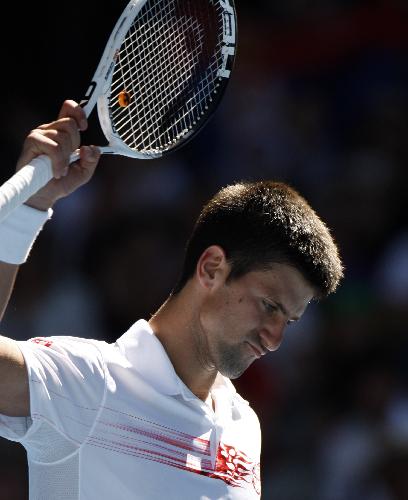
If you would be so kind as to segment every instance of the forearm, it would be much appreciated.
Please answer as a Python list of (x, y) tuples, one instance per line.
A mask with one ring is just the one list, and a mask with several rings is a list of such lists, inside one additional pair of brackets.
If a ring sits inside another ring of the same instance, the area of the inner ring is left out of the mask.
[(12, 292), (18, 270), (20, 264), (24, 263), (27, 259), (35, 240), (45, 223), (52, 214), (52, 210), (45, 211), (32, 207), (22, 205), (9, 214), (7, 218), (0, 223), (0, 320), (2, 319)]
[(17, 274), (20, 265), (6, 263), (0, 261), (0, 321), (2, 320), (12, 292)]
[[(17, 171), (27, 164), (35, 157), (42, 154), (49, 156), (52, 161), (54, 178), (50, 181), (24, 204), (13, 211), (0, 223), (0, 321), (3, 316), (12, 292), (19, 265), (26, 261), (34, 241), (44, 224), (52, 215), (52, 208), (56, 201), (68, 195), (90, 180), (96, 168), (100, 155), (99, 149), (94, 146), (80, 146), (80, 131), (86, 129), (87, 121), (85, 113), (81, 106), (73, 101), (67, 100), (63, 105), (56, 121), (38, 127), (30, 132), (26, 139), (19, 159), (17, 163)], [(70, 153), (80, 147), (79, 160), (70, 164)]]
[[(19, 264), (13, 264), (6, 262), (0, 261), (0, 321), (2, 320), (12, 293), (19, 268)], [(50, 214), (49, 210), (55, 202), (55, 200), (51, 200), (45, 197), (36, 195), (26, 201), (25, 205), (41, 213), (41, 212)]]

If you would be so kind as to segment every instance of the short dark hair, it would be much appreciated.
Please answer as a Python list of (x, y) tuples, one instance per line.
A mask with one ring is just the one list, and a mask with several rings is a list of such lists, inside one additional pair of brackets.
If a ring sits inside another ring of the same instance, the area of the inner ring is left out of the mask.
[(245, 181), (224, 187), (204, 206), (196, 222), (186, 247), (185, 259), (180, 278), (172, 293), (178, 293), (194, 274), (198, 260), (205, 249), (212, 245), (218, 245), (223, 248), (231, 268), (229, 280), (236, 279), (250, 271), (268, 269), (272, 263), (285, 263), (298, 269), (307, 280), (316, 290), (316, 298), (325, 297), (335, 290), (343, 275), (343, 269), (337, 246), (327, 227), (303, 197), (293, 187), (281, 182), (266, 181), (250, 182)]

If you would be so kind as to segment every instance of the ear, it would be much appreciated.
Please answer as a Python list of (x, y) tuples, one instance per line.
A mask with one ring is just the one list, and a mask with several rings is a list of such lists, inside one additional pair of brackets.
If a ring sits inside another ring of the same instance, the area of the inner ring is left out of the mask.
[(212, 245), (205, 250), (201, 255), (197, 263), (196, 272), (196, 277), (201, 286), (207, 289), (211, 289), (218, 284), (225, 282), (228, 275), (229, 267), (224, 250), (219, 245)]

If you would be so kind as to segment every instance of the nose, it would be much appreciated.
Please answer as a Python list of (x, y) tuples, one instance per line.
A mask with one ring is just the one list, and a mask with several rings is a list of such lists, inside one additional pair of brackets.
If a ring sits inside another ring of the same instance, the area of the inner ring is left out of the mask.
[(282, 342), (286, 325), (286, 321), (279, 321), (275, 319), (274, 321), (265, 326), (261, 329), (259, 334), (261, 341), (262, 345), (269, 351), (275, 351), (278, 349)]

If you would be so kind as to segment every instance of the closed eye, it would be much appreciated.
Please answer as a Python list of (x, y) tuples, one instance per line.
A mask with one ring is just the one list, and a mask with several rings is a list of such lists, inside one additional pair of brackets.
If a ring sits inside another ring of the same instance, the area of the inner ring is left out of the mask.
[(263, 298), (262, 302), (264, 309), (269, 313), (273, 313), (279, 310), (278, 306), (264, 299)]
[[(267, 313), (271, 314), (280, 311), (284, 314), (286, 314), (286, 312), (282, 306), (278, 303), (276, 304), (269, 301), (263, 298), (262, 302), (263, 306)], [(287, 325), (293, 324), (293, 323), (298, 321), (301, 318), (293, 318), (287, 320)]]

